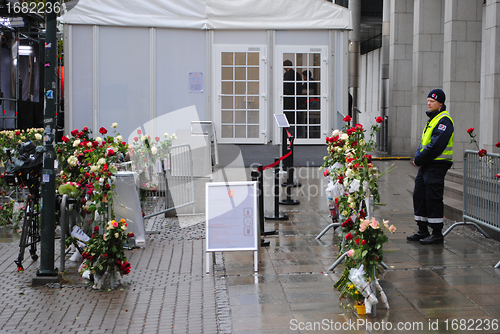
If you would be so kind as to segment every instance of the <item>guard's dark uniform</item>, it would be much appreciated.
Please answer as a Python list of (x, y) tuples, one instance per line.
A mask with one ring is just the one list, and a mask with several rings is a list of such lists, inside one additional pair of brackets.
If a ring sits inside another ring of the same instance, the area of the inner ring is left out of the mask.
[(421, 143), (416, 152), (414, 160), (416, 166), (420, 166), (415, 182), (413, 197), (415, 220), (420, 228), (418, 233), (407, 238), (411, 241), (416, 241), (429, 236), (427, 225), (433, 229), (433, 235), (441, 237), (440, 242), (442, 242), (443, 215), (444, 209), (443, 201), (444, 185), (444, 179), (448, 169), (452, 166), (454, 127), (453, 121), (447, 111), (446, 110), (434, 112), (428, 111), (429, 120), (423, 132)]

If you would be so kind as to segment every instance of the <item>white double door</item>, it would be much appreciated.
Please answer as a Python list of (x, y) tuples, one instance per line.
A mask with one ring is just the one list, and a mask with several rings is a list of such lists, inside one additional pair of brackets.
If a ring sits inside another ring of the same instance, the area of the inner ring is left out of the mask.
[(275, 126), (274, 121), (268, 124), (272, 117), (268, 117), (268, 112), (285, 114), (290, 124), (289, 132), (294, 135), (298, 144), (320, 144), (325, 142), (323, 134), (326, 121), (326, 94), (327, 90), (326, 79), (326, 47), (322, 48), (299, 46), (277, 46), (274, 57), (273, 84), (273, 110), (268, 111), (268, 91), (269, 72), (266, 59), (267, 55), (266, 45), (216, 45), (214, 57), (214, 79), (215, 89), (214, 118), (217, 129), (219, 143), (265, 143), (271, 139), (266, 135), (270, 133), (270, 127), (274, 127), (274, 142), (279, 142), (279, 129)]

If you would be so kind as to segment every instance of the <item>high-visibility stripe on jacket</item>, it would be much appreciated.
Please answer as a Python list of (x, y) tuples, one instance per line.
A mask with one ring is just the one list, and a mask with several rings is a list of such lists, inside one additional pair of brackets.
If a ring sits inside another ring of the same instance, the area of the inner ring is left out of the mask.
[[(428, 123), (423, 132), (421, 141), (420, 152), (421, 152), (430, 144), (432, 135), (434, 128), (438, 125), (440, 120), (444, 117), (448, 117), (454, 126), (454, 122), (447, 111), (443, 111), (437, 115)], [(439, 160), (452, 161), (453, 157), (453, 146), (454, 132), (448, 142), (447, 146), (441, 154), (433, 160)]]

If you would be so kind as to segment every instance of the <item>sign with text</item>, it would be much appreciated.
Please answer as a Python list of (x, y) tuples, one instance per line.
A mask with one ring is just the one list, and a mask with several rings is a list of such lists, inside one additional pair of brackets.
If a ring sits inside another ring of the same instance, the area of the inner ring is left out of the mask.
[(257, 186), (256, 182), (216, 182), (206, 184), (206, 238), (207, 252), (226, 251), (230, 251), (257, 250), (259, 234), (258, 226), (257, 193)]

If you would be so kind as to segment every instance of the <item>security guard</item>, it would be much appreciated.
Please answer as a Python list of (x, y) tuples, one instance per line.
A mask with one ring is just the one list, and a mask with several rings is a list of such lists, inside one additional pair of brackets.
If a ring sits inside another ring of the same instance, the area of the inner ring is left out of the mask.
[[(444, 179), (448, 169), (452, 166), (454, 129), (454, 122), (446, 110), (445, 99), (445, 93), (440, 89), (434, 89), (428, 95), (427, 101), (428, 107), (427, 115), (429, 119), (423, 132), (421, 142), (413, 160), (413, 164), (420, 167), (415, 180), (413, 199), (415, 220), (418, 226), (418, 231), (414, 234), (407, 237), (407, 241), (420, 241), (420, 244), (442, 244), (444, 240), (442, 233), (444, 206), (443, 202), (444, 186)], [(429, 225), (432, 229), (432, 235), (428, 230)]]

